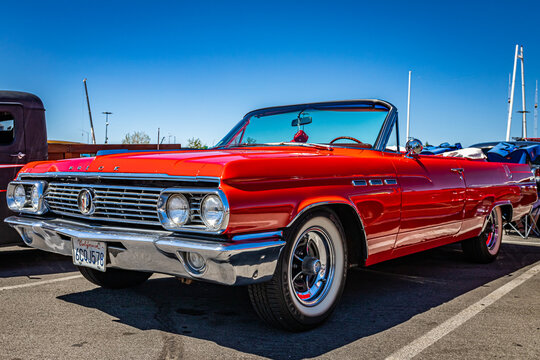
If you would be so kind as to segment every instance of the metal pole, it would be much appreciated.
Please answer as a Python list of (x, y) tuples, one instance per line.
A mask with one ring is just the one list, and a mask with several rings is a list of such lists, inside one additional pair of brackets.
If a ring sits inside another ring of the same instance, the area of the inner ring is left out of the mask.
[(510, 105), (510, 101), (511, 85), (511, 73), (509, 73), (508, 89), (508, 93), (507, 97), (508, 106)]
[(410, 132), (410, 106), (411, 86), (411, 71), (409, 71), (408, 91), (408, 95), (407, 112), (407, 116), (406, 135), (406, 141), (408, 141)]
[(95, 144), (96, 144), (95, 134), (93, 124), (89, 99), (87, 87), (86, 81), (87, 83), (87, 81), (86, 77), (83, 81), (84, 85), (87, 103), (89, 116), (90, 124), (92, 139), (92, 143)]
[(109, 143), (108, 142), (108, 127), (109, 125), (108, 116), (114, 113), (106, 111), (101, 113), (106, 115), (106, 124), (105, 140), (105, 144)]
[(538, 136), (538, 131), (537, 133), (538, 127), (538, 80), (536, 80), (535, 100), (534, 111), (534, 137), (537, 138)]
[(506, 137), (506, 141), (510, 141), (510, 133), (512, 117), (513, 101), (514, 98), (515, 82), (516, 69), (517, 65), (518, 51), (519, 45), (516, 45), (514, 61), (513, 72), (511, 89), (510, 98), (510, 103), (508, 113), (507, 128)]
[(520, 50), (521, 53), (519, 57), (520, 57), (521, 61), (521, 70), (522, 92), (522, 136), (523, 138), (527, 138), (527, 132), (526, 111), (526, 107), (525, 92), (524, 71), (524, 63), (523, 46), (521, 46)]
[(157, 141), (157, 150), (159, 150), (160, 144), (160, 128), (158, 128)]

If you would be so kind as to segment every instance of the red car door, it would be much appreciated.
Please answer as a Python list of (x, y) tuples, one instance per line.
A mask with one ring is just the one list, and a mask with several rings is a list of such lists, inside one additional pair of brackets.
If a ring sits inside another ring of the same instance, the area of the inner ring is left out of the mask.
[(394, 160), (398, 181), (402, 194), (402, 202), (400, 228), (395, 244), (395, 248), (426, 241), (433, 240), (457, 234), (462, 226), (465, 201), (466, 188), (460, 163), (455, 159), (429, 155), (417, 156), (410, 158), (402, 154), (396, 154)]

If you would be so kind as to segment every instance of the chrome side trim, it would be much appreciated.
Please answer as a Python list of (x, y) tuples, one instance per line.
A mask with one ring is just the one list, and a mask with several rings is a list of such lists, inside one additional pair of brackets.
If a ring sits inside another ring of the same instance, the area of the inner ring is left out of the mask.
[(323, 202), (318, 202), (307, 206), (299, 212), (297, 214), (288, 224), (286, 227), (288, 228), (292, 226), (299, 218), (301, 216), (308, 211), (320, 206), (331, 205), (347, 205), (351, 207), (355, 213), (360, 224), (364, 239), (364, 250), (365, 248), (364, 260), (366, 260), (369, 255), (369, 249), (364, 224), (360, 215), (358, 211), (354, 205), (349, 202), (331, 201), (325, 201)]
[(17, 179), (32, 177), (37, 177), (54, 178), (65, 177), (69, 178), (76, 177), (88, 178), (105, 179), (118, 179), (141, 180), (154, 180), (177, 181), (195, 182), (202, 181), (215, 182), (219, 187), (220, 181), (220, 177), (196, 176), (179, 176), (164, 174), (138, 173), (118, 173), (84, 172), (47, 172), (45, 173), (19, 173)]
[(232, 240), (235, 241), (239, 241), (256, 240), (272, 238), (277, 237), (281, 238), (283, 236), (283, 232), (281, 231), (276, 231), (274, 232), (269, 232), (250, 234), (241, 235), (233, 236)]
[(385, 179), (384, 182), (387, 185), (397, 185), (397, 180), (395, 179)]
[(352, 183), (355, 186), (367, 186), (367, 184), (366, 180), (353, 180)]
[[(281, 237), (256, 241), (228, 242), (213, 241), (209, 239), (195, 239), (167, 233), (132, 230), (117, 230), (66, 221), (59, 219), (42, 219), (12, 216), (4, 221), (16, 229), (29, 246), (39, 249), (72, 257), (72, 238), (90, 240), (111, 243), (107, 250), (107, 268), (113, 268), (161, 273), (212, 282), (227, 285), (246, 285), (270, 280), (274, 274), (280, 254), (285, 244)], [(207, 267), (200, 273), (192, 272), (185, 261), (186, 255), (191, 252), (195, 252), (204, 258)], [(120, 242), (123, 247), (114, 245)]]

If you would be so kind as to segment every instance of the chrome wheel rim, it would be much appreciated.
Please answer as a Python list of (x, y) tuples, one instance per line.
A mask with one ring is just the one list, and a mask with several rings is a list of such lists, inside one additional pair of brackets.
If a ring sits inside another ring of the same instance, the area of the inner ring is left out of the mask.
[(319, 227), (310, 227), (301, 234), (296, 240), (291, 253), (289, 261), (289, 283), (297, 300), (304, 306), (315, 306), (321, 303), (324, 299), (332, 285), (334, 279), (335, 269), (335, 251), (333, 243), (325, 230)]
[(499, 241), (500, 235), (499, 233), (498, 218), (496, 213), (494, 209), (490, 214), (487, 220), (486, 219), (486, 224), (483, 235), (484, 235), (487, 248), (490, 251), (494, 250), (497, 246)]

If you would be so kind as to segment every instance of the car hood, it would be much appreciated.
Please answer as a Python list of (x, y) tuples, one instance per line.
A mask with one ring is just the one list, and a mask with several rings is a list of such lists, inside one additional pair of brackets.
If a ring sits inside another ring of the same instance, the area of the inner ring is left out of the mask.
[(281, 147), (245, 149), (180, 151), (125, 153), (99, 156), (95, 157), (30, 163), (21, 171), (34, 173), (53, 172), (131, 173), (165, 174), (175, 176), (210, 177), (216, 177), (233, 182), (238, 181), (253, 181), (267, 179), (282, 179), (329, 176), (335, 177), (350, 174), (352, 169), (350, 151), (355, 151), (354, 159), (358, 159), (360, 154), (377, 154), (377, 152), (361, 150), (351, 150), (336, 148), (332, 151), (319, 149), (279, 146)]

